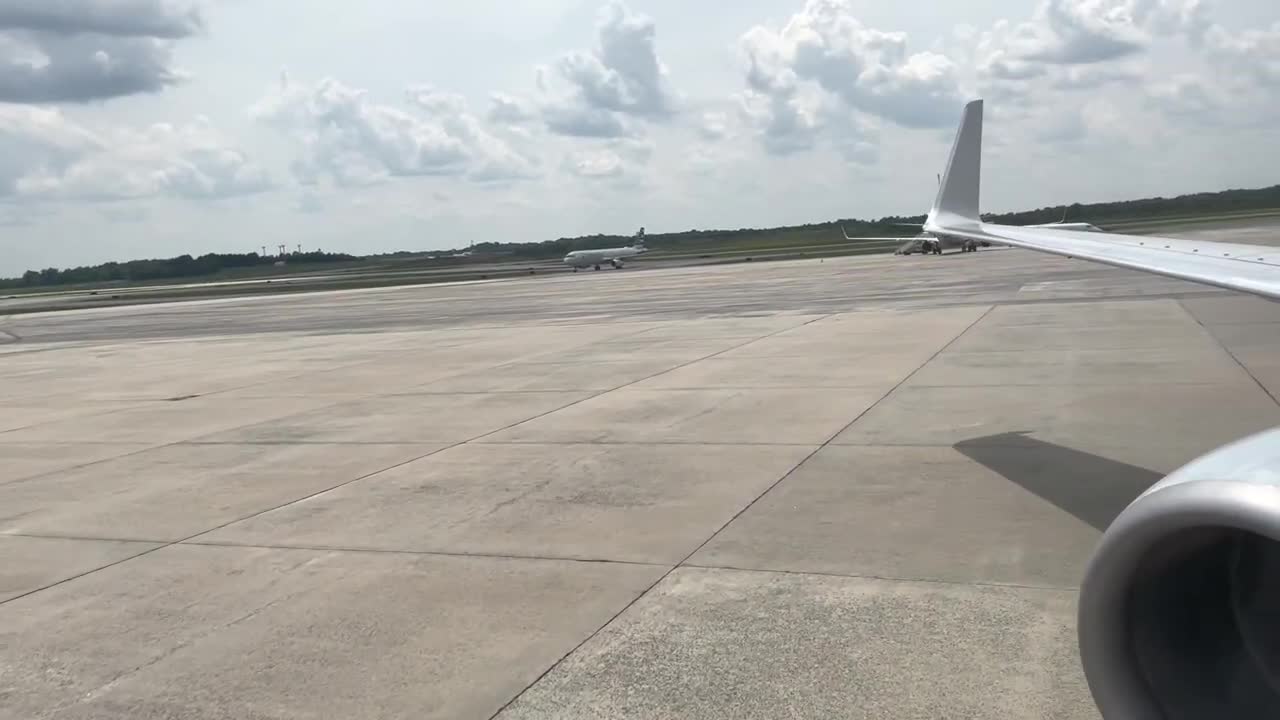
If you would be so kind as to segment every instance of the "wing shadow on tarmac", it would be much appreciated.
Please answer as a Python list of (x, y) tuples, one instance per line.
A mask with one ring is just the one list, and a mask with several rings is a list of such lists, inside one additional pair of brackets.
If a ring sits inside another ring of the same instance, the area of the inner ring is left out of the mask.
[(1140, 494), (1163, 477), (1161, 473), (1029, 437), (1025, 432), (1009, 432), (960, 441), (953, 446), (958, 451), (1081, 520), (1102, 531)]

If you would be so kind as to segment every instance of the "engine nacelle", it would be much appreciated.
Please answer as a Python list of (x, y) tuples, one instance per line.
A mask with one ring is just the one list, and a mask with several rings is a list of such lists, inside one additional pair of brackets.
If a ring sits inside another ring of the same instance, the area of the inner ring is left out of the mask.
[(1098, 709), (1106, 720), (1138, 720), (1174, 718), (1223, 719), (1280, 718), (1280, 427), (1219, 448), (1179, 468), (1133, 501), (1108, 528), (1091, 560), (1080, 592), (1078, 616), (1079, 648), (1084, 671)]

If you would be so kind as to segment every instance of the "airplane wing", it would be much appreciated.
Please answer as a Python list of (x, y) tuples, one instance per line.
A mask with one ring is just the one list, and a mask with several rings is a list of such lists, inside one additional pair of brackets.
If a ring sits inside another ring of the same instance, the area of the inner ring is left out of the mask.
[(1157, 237), (1108, 234), (1104, 237), (1085, 232), (984, 224), (976, 231), (960, 228), (936, 231), (964, 237), (1139, 270), (1181, 279), (1280, 299), (1280, 248), (1255, 245), (1221, 243)]
[(1044, 227), (1009, 226), (981, 222), (978, 212), (982, 123), (982, 99), (966, 104), (939, 193), (924, 228), (926, 232), (985, 241), (1138, 270), (1280, 300), (1280, 247), (1246, 244), (1235, 244), (1146, 236), (1094, 233)]

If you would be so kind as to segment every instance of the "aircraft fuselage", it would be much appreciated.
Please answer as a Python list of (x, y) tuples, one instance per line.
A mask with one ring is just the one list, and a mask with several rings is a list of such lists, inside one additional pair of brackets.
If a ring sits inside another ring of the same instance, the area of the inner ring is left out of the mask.
[(563, 258), (563, 262), (576, 270), (581, 268), (592, 267), (598, 269), (602, 265), (607, 263), (616, 268), (621, 268), (625, 258), (633, 257), (648, 251), (643, 247), (630, 246), (625, 247), (572, 251)]

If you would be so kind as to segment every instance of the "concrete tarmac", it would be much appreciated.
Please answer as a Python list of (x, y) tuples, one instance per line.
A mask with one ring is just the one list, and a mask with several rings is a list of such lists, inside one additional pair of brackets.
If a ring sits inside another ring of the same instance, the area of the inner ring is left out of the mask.
[(13, 316), (0, 329), (0, 718), (779, 718), (1097, 718), (1076, 657), (1074, 616), (1080, 575), (1101, 531), (1136, 494), (1179, 464), (1233, 439), (1280, 423), (1280, 304), (1153, 276), (1023, 251), (1002, 249), (936, 257), (864, 257), (634, 272), (601, 271), (555, 278), (211, 301)]

